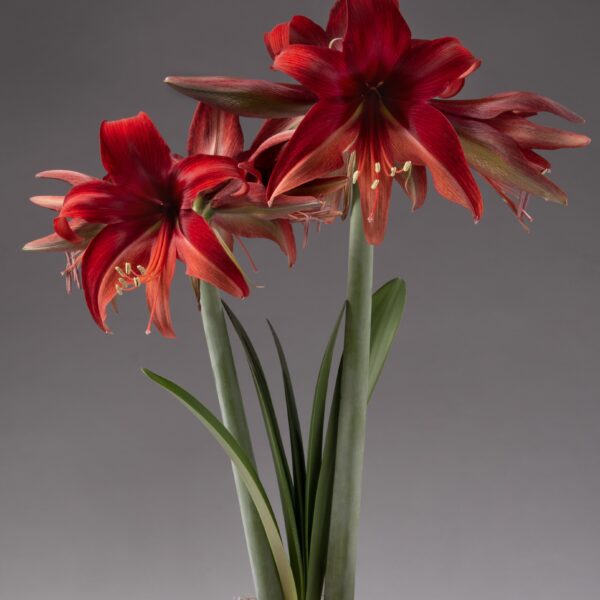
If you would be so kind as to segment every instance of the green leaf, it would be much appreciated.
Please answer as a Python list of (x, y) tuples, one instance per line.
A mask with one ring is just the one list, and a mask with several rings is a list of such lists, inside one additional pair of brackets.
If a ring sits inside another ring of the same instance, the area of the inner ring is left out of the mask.
[[(298, 531), (303, 533), (305, 518), (305, 502), (306, 468), (302, 435), (295, 396), (287, 362), (280, 340), (271, 322), (267, 321), (269, 327), (274, 340), (282, 372), (284, 387), (291, 449), (292, 457), (296, 522)], [(302, 535), (300, 541), (305, 563), (307, 556), (307, 551), (304, 545)]]
[(305, 539), (305, 547), (309, 547), (311, 534), (315, 499), (321, 466), (323, 446), (323, 437), (327, 396), (330, 373), (334, 349), (341, 321), (345, 310), (345, 305), (339, 315), (329, 339), (322, 359), (315, 389), (309, 433), (307, 456), (306, 510)]
[(147, 369), (142, 369), (143, 373), (172, 394), (205, 425), (208, 430), (222, 447), (235, 465), (253, 501), (265, 530), (278, 572), (285, 600), (298, 600), (294, 578), (273, 512), (266, 493), (256, 471), (247, 455), (232, 435), (214, 415), (211, 411), (185, 390), (173, 382)]
[(395, 278), (385, 284), (373, 294), (372, 303), (371, 332), (369, 371), (369, 391), (368, 398), (370, 399), (389, 353), (393, 340), (397, 332), (400, 322), (405, 302), (406, 292), (406, 286), (403, 280)]
[(307, 577), (306, 600), (321, 600), (327, 560), (335, 470), (338, 426), (341, 397), (341, 386), (342, 360), (340, 362), (329, 419), (321, 468), (319, 474), (315, 499), (314, 512), (311, 534)]
[(302, 551), (295, 510), (292, 478), (286, 457), (281, 435), (266, 378), (257, 354), (244, 328), (227, 304), (223, 302), (224, 307), (245, 351), (259, 401), (272, 454), (279, 489), (292, 568), (295, 576), (300, 598), (304, 596), (305, 575)]

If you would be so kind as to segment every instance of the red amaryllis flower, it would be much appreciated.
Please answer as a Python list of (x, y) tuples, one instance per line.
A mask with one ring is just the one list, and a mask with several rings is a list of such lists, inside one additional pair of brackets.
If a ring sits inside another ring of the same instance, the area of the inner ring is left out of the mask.
[[(466, 162), (456, 133), (442, 113), (432, 106), (431, 98), (451, 96), (458, 92), (464, 79), (479, 66), (479, 61), (454, 38), (444, 38), (431, 41), (413, 40), (395, 0), (349, 0), (335, 4), (327, 32), (299, 16), (288, 25), (283, 25), (267, 36), (267, 45), (274, 57), (274, 68), (294, 77), (318, 100), (310, 109), (279, 158), (268, 187), (269, 196), (273, 198), (340, 167), (342, 154), (349, 149), (356, 152), (356, 169), (353, 177), (359, 184), (367, 238), (371, 243), (380, 243), (385, 231), (392, 179), (399, 178), (403, 184), (411, 164), (430, 167), (437, 190), (447, 198), (470, 209), (477, 220), (482, 214), (481, 196)], [(222, 103), (224, 97), (205, 79), (198, 80), (169, 78), (168, 82), (185, 92), (210, 101), (218, 95)], [(253, 109), (260, 93), (272, 103), (277, 101), (264, 84), (256, 83), (239, 88), (244, 94), (246, 111)], [(288, 94), (286, 108), (301, 106), (302, 102)]]
[(567, 195), (547, 178), (552, 165), (535, 151), (581, 147), (590, 143), (590, 138), (581, 134), (536, 124), (528, 119), (542, 112), (550, 113), (575, 123), (582, 123), (583, 119), (565, 107), (550, 99), (530, 93), (512, 92), (475, 100), (434, 100), (435, 107), (446, 115), (459, 135), (468, 163), (484, 177), (500, 194), (525, 228), (532, 218), (527, 211), (527, 202), (532, 195), (563, 204), (567, 204)]
[(100, 134), (102, 160), (108, 175), (104, 180), (87, 181), (75, 186), (66, 196), (55, 223), (55, 232), (68, 241), (78, 244), (81, 240), (76, 225), (81, 221), (105, 225), (85, 249), (81, 263), (82, 282), (87, 303), (93, 317), (100, 327), (106, 331), (106, 307), (117, 295), (145, 284), (150, 317), (148, 332), (152, 322), (162, 334), (169, 337), (174, 336), (169, 309), (169, 292), (177, 257), (185, 263), (187, 274), (210, 283), (237, 297), (245, 297), (249, 292), (248, 284), (232, 256), (205, 220), (193, 211), (193, 205), (198, 195), (240, 176), (238, 170), (230, 160), (215, 156), (194, 156), (184, 159), (174, 156), (147, 115), (141, 113), (135, 117), (102, 124)]

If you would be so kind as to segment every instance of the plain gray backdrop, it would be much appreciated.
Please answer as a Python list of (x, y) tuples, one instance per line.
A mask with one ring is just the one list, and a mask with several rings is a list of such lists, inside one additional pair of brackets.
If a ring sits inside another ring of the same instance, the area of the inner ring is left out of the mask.
[[(160, 83), (169, 74), (224, 74), (273, 78), (261, 34), (297, 12), (324, 23), (329, 5), (316, 0), (7, 1), (0, 8), (2, 246), (2, 399), (0, 403), (0, 600), (224, 600), (253, 591), (228, 460), (197, 421), (138, 372), (145, 365), (180, 382), (215, 409), (217, 405), (200, 322), (186, 278), (180, 271), (172, 295), (177, 341), (143, 335), (147, 316), (142, 293), (128, 295), (110, 320), (115, 336), (103, 335), (90, 319), (80, 292), (67, 297), (61, 277), (62, 255), (28, 255), (19, 250), (25, 242), (51, 231), (51, 214), (28, 203), (29, 195), (61, 192), (65, 187), (32, 178), (40, 170), (65, 167), (99, 175), (98, 123), (147, 110), (175, 151), (182, 152), (194, 103)], [(408, 281), (408, 301), (400, 332), (369, 413), (365, 485), (358, 586), (358, 599), (465, 600), (594, 600), (600, 588), (600, 291), (598, 155), (594, 147), (552, 154), (555, 178), (571, 194), (569, 209), (535, 200), (530, 204), (537, 220), (528, 236), (493, 192), (485, 189), (486, 215), (476, 227), (466, 211), (431, 194), (424, 208), (412, 215), (407, 201), (396, 189), (386, 241), (376, 252), (376, 283), (400, 275)], [(590, 0), (404, 0), (403, 9), (416, 37), (458, 36), (484, 63), (470, 79), (461, 97), (524, 89), (549, 95), (589, 118), (580, 131), (598, 137), (598, 6)], [(253, 279), (266, 286), (234, 306), (255, 340), (272, 379), (277, 403), (281, 404), (281, 385), (264, 319), (271, 317), (287, 349), (305, 424), (320, 354), (344, 294), (347, 224), (337, 224), (312, 237), (293, 271), (273, 243), (250, 244), (260, 271)], [(256, 401), (244, 362), (239, 365), (262, 473), (272, 491), (274, 480)]]

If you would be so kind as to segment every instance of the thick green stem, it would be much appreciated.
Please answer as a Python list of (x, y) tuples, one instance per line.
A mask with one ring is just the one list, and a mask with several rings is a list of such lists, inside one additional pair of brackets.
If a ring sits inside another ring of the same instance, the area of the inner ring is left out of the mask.
[(373, 248), (365, 241), (360, 202), (355, 188), (350, 227), (347, 285), (347, 303), (344, 346), (344, 361), (341, 384), (341, 399), (336, 456), (336, 463), (325, 591), (325, 599), (330, 600), (354, 600), (355, 579), (365, 437), (366, 414), (368, 398), (368, 387), (373, 258)]
[[(223, 420), (224, 424), (246, 452), (254, 463), (253, 450), (225, 319), (219, 291), (211, 285), (201, 282), (201, 299), (203, 324)], [(284, 600), (274, 561), (263, 526), (245, 486), (234, 467), (233, 471), (255, 586), (258, 600)]]

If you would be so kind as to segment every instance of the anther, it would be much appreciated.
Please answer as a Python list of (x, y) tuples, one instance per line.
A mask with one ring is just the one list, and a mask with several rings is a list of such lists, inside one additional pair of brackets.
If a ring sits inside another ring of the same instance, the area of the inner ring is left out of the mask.
[(123, 295), (123, 289), (118, 285), (120, 284), (115, 284), (115, 289), (117, 294), (119, 295)]
[(381, 171), (381, 164), (380, 162), (376, 162), (374, 166), (375, 171), (376, 173), (380, 173)]
[(140, 279), (139, 277), (135, 277), (133, 278), (134, 286), (136, 287), (140, 287), (141, 283)]
[(357, 183), (359, 175), (359, 170), (355, 170), (352, 177), (352, 183), (355, 184)]
[(119, 280), (118, 279), (120, 285), (124, 288), (126, 288), (128, 284), (127, 280), (122, 277), (120, 277)]
[(403, 172), (407, 172), (410, 170), (412, 166), (412, 162), (410, 161), (406, 161), (403, 166), (402, 169)]
[(372, 183), (371, 185), (371, 189), (374, 190), (377, 188), (380, 182), (380, 180), (379, 179), (375, 179)]
[(124, 271), (118, 266), (116, 267), (115, 268), (116, 272), (122, 277), (125, 277), (126, 275)]
[(146, 273), (146, 269), (141, 265), (137, 265), (137, 269), (141, 275), (144, 275)]
[(396, 168), (398, 167), (392, 166), (390, 172), (390, 176), (393, 177), (396, 175), (398, 169)]
[(125, 273), (128, 275), (130, 275), (132, 271), (131, 263), (127, 262), (125, 264)]

